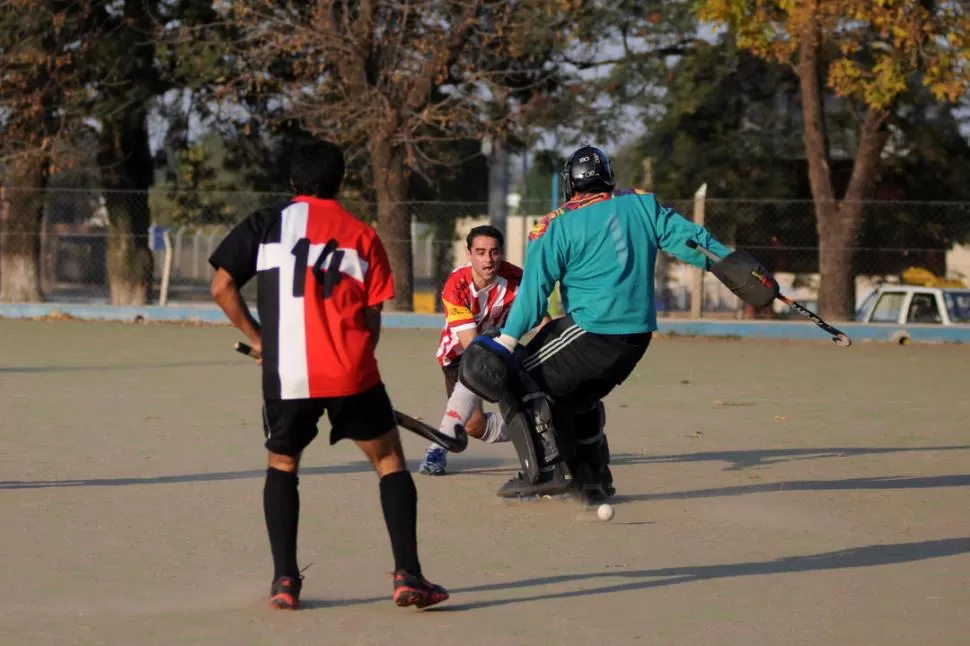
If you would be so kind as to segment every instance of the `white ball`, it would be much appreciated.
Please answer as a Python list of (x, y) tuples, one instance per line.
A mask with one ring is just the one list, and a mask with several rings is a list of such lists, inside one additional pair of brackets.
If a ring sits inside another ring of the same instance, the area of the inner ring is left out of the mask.
[(597, 515), (600, 520), (605, 521), (610, 521), (614, 516), (614, 511), (613, 506), (607, 503), (602, 503), (597, 509)]

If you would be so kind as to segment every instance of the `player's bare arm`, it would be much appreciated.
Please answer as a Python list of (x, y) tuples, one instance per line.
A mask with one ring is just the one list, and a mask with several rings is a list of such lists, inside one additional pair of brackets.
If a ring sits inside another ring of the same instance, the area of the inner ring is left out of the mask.
[(215, 273), (211, 286), (211, 295), (235, 327), (239, 329), (249, 340), (255, 350), (262, 352), (261, 333), (260, 326), (251, 313), (232, 276), (224, 268), (219, 268)]
[(457, 332), (457, 336), (460, 344), (463, 348), (467, 348), (472, 342), (478, 333), (477, 329), (468, 329)]

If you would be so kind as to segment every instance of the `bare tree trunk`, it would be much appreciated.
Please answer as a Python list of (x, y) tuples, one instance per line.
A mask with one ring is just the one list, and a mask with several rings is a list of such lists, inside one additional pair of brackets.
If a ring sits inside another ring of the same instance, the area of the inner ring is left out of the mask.
[(870, 108), (862, 125), (851, 178), (844, 200), (840, 204), (836, 199), (831, 180), (822, 98), (822, 91), (818, 68), (819, 39), (817, 26), (810, 24), (801, 38), (797, 71), (800, 83), (804, 122), (804, 139), (811, 189), (815, 205), (817, 230), (819, 235), (819, 268), (821, 280), (818, 305), (820, 316), (834, 320), (852, 320), (855, 312), (855, 286), (854, 253), (865, 214), (863, 201), (871, 196), (881, 152), (887, 136), (883, 129), (888, 113)]
[(817, 67), (818, 63), (819, 38), (818, 27), (813, 23), (809, 23), (801, 39), (797, 69), (803, 110), (805, 152), (808, 164), (810, 185), (816, 213), (816, 224), (819, 235), (819, 268), (821, 281), (818, 305), (820, 315), (824, 318), (844, 318), (845, 289), (847, 282), (845, 275), (847, 260), (851, 260), (851, 252), (844, 247), (839, 219), (839, 210), (831, 180), (820, 80)]
[(147, 193), (130, 193), (125, 192), (105, 195), (110, 225), (106, 264), (112, 305), (144, 305), (150, 302), (154, 268), (154, 258), (149, 248), (148, 229), (149, 210)]
[(385, 140), (372, 143), (370, 148), (373, 179), (378, 205), (378, 219), (377, 230), (388, 253), (393, 274), (396, 294), (393, 303), (397, 311), (413, 311), (413, 256), (410, 219), (407, 209), (408, 183), (406, 173), (404, 151)]
[(886, 141), (887, 133), (882, 129), (888, 113), (870, 108), (860, 131), (860, 139), (854, 162), (852, 175), (843, 201), (839, 203), (816, 204), (820, 249), (819, 259), (822, 282), (819, 297), (819, 310), (823, 318), (829, 317), (836, 320), (852, 320), (855, 313), (855, 285), (854, 248), (857, 243), (865, 217), (865, 201), (871, 197), (878, 170), (879, 157)]
[(151, 218), (148, 200), (148, 190), (152, 184), (153, 167), (144, 110), (132, 109), (116, 124), (104, 124), (100, 142), (99, 159), (104, 187), (108, 189), (105, 195), (110, 230), (107, 254), (107, 269), (112, 305), (144, 305), (150, 301), (154, 267), (148, 239)]
[(14, 162), (10, 177), (12, 186), (4, 190), (6, 202), (0, 214), (0, 289), (0, 302), (38, 302), (42, 300), (40, 285), (40, 238), (45, 198), (44, 190), (47, 183), (49, 162), (45, 154), (37, 153)]
[(861, 223), (862, 205), (858, 203), (849, 205), (831, 203), (817, 205), (816, 209), (819, 238), (819, 269), (821, 277), (818, 306), (820, 315), (824, 318), (835, 320), (850, 320), (854, 313), (855, 280), (853, 260), (855, 243)]

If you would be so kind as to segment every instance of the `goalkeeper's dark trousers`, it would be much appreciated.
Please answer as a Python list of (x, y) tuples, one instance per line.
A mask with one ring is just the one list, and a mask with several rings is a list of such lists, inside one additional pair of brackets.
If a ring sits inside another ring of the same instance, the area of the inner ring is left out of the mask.
[(608, 488), (612, 488), (612, 477), (608, 469), (609, 450), (604, 431), (605, 413), (601, 400), (628, 378), (646, 351), (652, 338), (652, 333), (616, 335), (596, 334), (584, 331), (568, 315), (552, 321), (542, 328), (526, 346), (519, 358), (520, 366), (527, 371), (543, 391), (552, 396), (559, 414), (571, 415), (572, 424), (556, 425), (562, 442), (575, 446), (575, 456), (569, 465), (575, 477), (580, 477), (578, 471), (586, 470)]

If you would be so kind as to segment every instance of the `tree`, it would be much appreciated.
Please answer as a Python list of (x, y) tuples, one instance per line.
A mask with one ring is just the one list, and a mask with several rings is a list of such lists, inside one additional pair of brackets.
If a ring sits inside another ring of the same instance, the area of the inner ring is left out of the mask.
[[(553, 176), (558, 177), (565, 160), (556, 150), (540, 149), (532, 152), (527, 174), (520, 181), (517, 187), (518, 192), (525, 194), (526, 198), (520, 206), (520, 212), (527, 216), (541, 216), (554, 209), (552, 192), (553, 184)], [(614, 159), (614, 168), (619, 170), (620, 164)], [(555, 198), (556, 205), (561, 198), (558, 193)]]
[(558, 91), (544, 97), (533, 121), (534, 128), (554, 130), (560, 142), (574, 144), (596, 143), (602, 146), (625, 139), (623, 124), (655, 115), (663, 100), (670, 62), (692, 51), (698, 43), (694, 0), (586, 0), (574, 3), (569, 17), (571, 27), (570, 38), (560, 56), (563, 66)]
[(0, 172), (6, 186), (0, 226), (0, 302), (28, 302), (41, 300), (39, 261), (41, 225), (44, 209), (44, 190), (51, 172), (56, 168), (56, 144), (69, 138), (81, 128), (80, 106), (85, 94), (81, 72), (87, 51), (84, 42), (78, 43), (78, 38), (87, 28), (88, 2), (79, 1), (44, 1), (6, 0), (0, 3), (0, 156)]
[(791, 271), (793, 267), (815, 262), (814, 254), (801, 252), (771, 253), (774, 244), (800, 242), (813, 223), (790, 205), (767, 202), (762, 198), (793, 198), (798, 187), (790, 160), (800, 148), (798, 128), (791, 125), (797, 118), (797, 77), (784, 66), (768, 63), (726, 42), (700, 43), (669, 69), (665, 95), (659, 105), (658, 115), (647, 122), (647, 134), (624, 156), (635, 159), (628, 172), (643, 174), (641, 160), (649, 160), (652, 187), (665, 203), (690, 217), (693, 209), (691, 197), (701, 184), (708, 185), (705, 226), (726, 243), (752, 249), (775, 271)]
[[(699, 14), (701, 19), (727, 26), (739, 45), (762, 58), (792, 64), (799, 79), (804, 130), (804, 145), (819, 237), (819, 267), (822, 280), (819, 296), (820, 315), (834, 319), (850, 319), (854, 312), (854, 278), (852, 254), (863, 224), (865, 201), (870, 198), (879, 173), (883, 151), (889, 135), (888, 124), (894, 105), (907, 94), (914, 83), (922, 83), (937, 100), (954, 102), (966, 92), (970, 79), (970, 14), (963, 3), (947, 0), (815, 0), (797, 3), (791, 0), (703, 0)], [(851, 176), (842, 199), (837, 198), (830, 171), (831, 145), (825, 121), (825, 87), (860, 111)]]
[[(149, 191), (154, 182), (155, 170), (149, 139), (149, 116), (157, 98), (187, 82), (182, 72), (202, 68), (207, 60), (200, 56), (193, 67), (186, 65), (180, 68), (180, 51), (162, 56), (158, 46), (161, 36), (176, 28), (186, 28), (212, 18), (212, 3), (204, 0), (121, 0), (110, 2), (91, 0), (92, 30), (86, 34), (90, 57), (86, 70), (90, 94), (86, 116), (97, 123), (97, 152), (109, 229), (107, 265), (111, 302), (117, 305), (140, 305), (150, 301), (153, 278), (153, 260), (148, 237), (151, 218)], [(169, 73), (177, 68), (180, 74)]]
[(792, 159), (800, 148), (799, 131), (791, 122), (799, 117), (793, 108), (798, 101), (797, 78), (784, 67), (767, 63), (726, 43), (719, 42), (699, 45), (669, 70), (665, 97), (660, 104), (663, 113), (647, 122), (647, 134), (634, 147), (639, 158), (653, 158), (653, 177), (656, 190), (665, 199), (689, 199), (701, 183), (708, 183), (709, 195), (717, 198), (745, 198), (792, 197), (793, 183), (787, 173), (779, 172), (778, 159)]
[(148, 118), (152, 100), (170, 87), (161, 78), (156, 65), (155, 47), (152, 36), (156, 28), (156, 20), (163, 3), (158, 0), (125, 0), (119, 3), (99, 3), (97, 15), (99, 26), (107, 36), (96, 42), (95, 93), (91, 106), (92, 116), (99, 121), (98, 156), (109, 226), (107, 269), (111, 301), (114, 305), (142, 305), (150, 301), (154, 266), (148, 238), (151, 221), (148, 192), (154, 180), (154, 165), (149, 143)]
[(235, 0), (225, 18), (239, 33), (228, 58), (232, 65), (224, 85), (241, 104), (254, 95), (283, 119), (295, 118), (314, 135), (344, 144), (352, 159), (364, 159), (363, 180), (373, 190), (377, 204), (377, 229), (387, 245), (397, 287), (396, 308), (412, 309), (411, 238), (407, 202), (413, 173), (429, 177), (441, 160), (435, 156), (441, 142), (479, 139), (484, 136), (511, 137), (547, 85), (554, 81), (556, 68), (550, 56), (568, 32), (568, 4), (547, 0), (500, 2), (496, 0), (431, 0), (415, 3), (402, 0), (307, 1)]
[[(480, 153), (481, 143), (473, 140), (445, 142), (436, 147), (434, 158), (441, 160), (443, 164), (434, 175), (433, 181), (420, 175), (412, 175), (408, 200), (414, 200), (412, 215), (419, 221), (430, 225), (432, 250), (431, 275), (431, 289), (436, 295), (440, 293), (457, 260), (452, 253), (458, 221), (462, 217), (482, 215), (487, 209), (489, 185), (489, 170), (487, 157)], [(440, 311), (441, 301), (436, 297), (434, 306)]]
[(157, 181), (152, 189), (150, 203), (154, 223), (168, 225), (193, 225), (232, 224), (246, 216), (230, 198), (229, 193), (237, 191), (239, 187), (224, 170), (223, 157), (225, 152), (223, 142), (216, 135), (208, 135), (179, 149), (169, 152), (165, 155), (167, 170), (163, 173), (161, 182)]
[(970, 240), (970, 184), (965, 180), (970, 174), (970, 143), (960, 131), (966, 127), (966, 117), (961, 121), (951, 106), (935, 103), (924, 89), (911, 93), (897, 108), (893, 123), (893, 135), (883, 156), (883, 180), (877, 187), (877, 202), (867, 206), (868, 214), (862, 227), (856, 263), (860, 273), (900, 275), (906, 268), (914, 265), (924, 267), (940, 275), (946, 274), (946, 252), (955, 244), (962, 244)]

